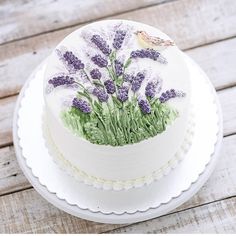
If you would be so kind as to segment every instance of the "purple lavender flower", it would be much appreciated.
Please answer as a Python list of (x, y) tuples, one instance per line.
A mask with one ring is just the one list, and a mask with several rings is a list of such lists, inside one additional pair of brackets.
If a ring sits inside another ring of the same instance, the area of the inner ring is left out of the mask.
[(159, 99), (161, 103), (163, 103), (173, 98), (178, 97), (184, 97), (186, 94), (185, 93), (181, 91), (177, 91), (173, 89), (169, 90), (166, 90), (168, 91), (162, 93)]
[(100, 102), (107, 102), (107, 101), (109, 97), (107, 93), (105, 92), (106, 91), (100, 88), (95, 87), (93, 90), (93, 94), (97, 97)]
[(167, 60), (157, 51), (153, 49), (151, 49), (147, 48), (149, 49), (144, 49), (133, 51), (131, 52), (130, 57), (133, 58), (148, 58), (161, 63), (166, 64), (167, 62)]
[(134, 93), (135, 92), (140, 89), (142, 82), (143, 81), (145, 77), (144, 74), (143, 75), (140, 71), (133, 79), (131, 83), (131, 89)]
[(117, 30), (115, 34), (114, 40), (113, 43), (113, 47), (118, 50), (119, 49), (121, 48), (123, 42), (126, 35), (126, 31), (121, 30)]
[(71, 85), (75, 83), (75, 82), (74, 78), (67, 76), (56, 76), (58, 77), (54, 77), (48, 81), (48, 83), (53, 85), (54, 88), (59, 86), (66, 85)]
[(117, 76), (121, 76), (123, 72), (123, 62), (122, 64), (119, 60), (115, 60), (114, 63), (115, 63), (114, 68), (115, 66), (115, 71)]
[(93, 35), (91, 39), (92, 42), (101, 50), (104, 55), (109, 56), (110, 52), (111, 54), (111, 48), (110, 50), (109, 46), (103, 38), (99, 35)]
[(157, 84), (152, 81), (150, 82), (146, 85), (145, 91), (145, 95), (148, 97), (153, 98), (155, 96), (156, 92), (156, 90)]
[(77, 70), (84, 69), (84, 65), (81, 60), (79, 60), (71, 51), (67, 51), (63, 54), (63, 58), (68, 67), (73, 70)]
[(106, 89), (108, 94), (112, 94), (115, 93), (116, 90), (115, 85), (113, 80), (106, 80), (104, 83)]
[(147, 100), (146, 100), (140, 99), (142, 100), (139, 100), (138, 104), (141, 110), (144, 114), (148, 114), (151, 113), (151, 107)]
[(121, 102), (125, 102), (128, 98), (128, 94), (129, 88), (125, 86), (123, 86), (119, 88), (118, 91), (117, 97)]
[(124, 75), (124, 81), (126, 82), (130, 82), (131, 84), (134, 78), (134, 76), (133, 75), (125, 74)]
[(101, 79), (102, 74), (101, 73), (98, 69), (94, 69), (90, 71), (90, 74), (93, 79)]
[(108, 63), (109, 62), (100, 55), (96, 55), (91, 58), (91, 59), (94, 63), (95, 64), (100, 67), (102, 68), (103, 67), (107, 67)]
[(92, 111), (90, 106), (88, 102), (84, 100), (76, 98), (74, 98), (72, 102), (72, 107), (76, 108), (83, 112), (84, 113), (91, 113), (91, 111)]

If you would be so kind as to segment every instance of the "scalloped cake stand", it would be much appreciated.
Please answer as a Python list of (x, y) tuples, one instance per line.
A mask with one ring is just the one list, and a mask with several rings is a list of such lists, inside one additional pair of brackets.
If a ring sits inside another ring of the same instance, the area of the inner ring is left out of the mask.
[(185, 55), (184, 56), (191, 69), (191, 77), (193, 84), (193, 92), (195, 112), (196, 117), (195, 122), (195, 130), (192, 145), (185, 158), (173, 169), (165, 176), (159, 180), (139, 188), (134, 188), (127, 190), (115, 191), (98, 189), (80, 182), (70, 176), (56, 165), (53, 161), (47, 149), (43, 135), (42, 115), (44, 103), (43, 98), (43, 74), (45, 66), (45, 61), (39, 66), (35, 70), (27, 81), (20, 93), (15, 110), (13, 125), (13, 137), (16, 154), (19, 164), (25, 175), (32, 185), (44, 198), (55, 206), (64, 211), (75, 216), (89, 220), (104, 223), (112, 223), (117, 224), (130, 223), (142, 221), (160, 216), (171, 211), (188, 200), (197, 192), (210, 176), (216, 164), (222, 140), (222, 112), (214, 89), (206, 75), (195, 62)]

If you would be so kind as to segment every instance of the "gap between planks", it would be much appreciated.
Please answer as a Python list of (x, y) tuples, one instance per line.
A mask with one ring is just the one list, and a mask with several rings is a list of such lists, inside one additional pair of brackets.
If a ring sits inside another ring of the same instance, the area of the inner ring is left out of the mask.
[(167, 215), (162, 217), (158, 217), (144, 222), (136, 223), (134, 225), (124, 226), (120, 228), (116, 228), (113, 230), (107, 231), (104, 233), (127, 233), (131, 234), (136, 233), (231, 233), (235, 233), (236, 231), (235, 223), (236, 217), (236, 210), (235, 206), (236, 202), (236, 197), (230, 197), (230, 198), (215, 202), (202, 206), (197, 207), (180, 212)]
[[(236, 195), (232, 196), (231, 196), (220, 199), (205, 203), (190, 207), (178, 210), (174, 210), (169, 213), (165, 214), (155, 218), (147, 220), (140, 222), (128, 224), (124, 226), (118, 227), (117, 227), (114, 229), (102, 232), (102, 233), (109, 234), (113, 232), (119, 232), (120, 229), (125, 230), (125, 228), (130, 228), (128, 227), (133, 226), (135, 227), (136, 225), (145, 224), (145, 222), (148, 222), (154, 220), (158, 220), (160, 218), (164, 218), (173, 215), (186, 212), (190, 210), (193, 210), (199, 208), (216, 203), (223, 201), (226, 201), (231, 199), (235, 199), (236, 202)], [(176, 208), (177, 209), (180, 207)]]
[[(124, 7), (122, 11), (116, 11), (113, 13), (101, 13), (101, 16), (100, 16), (93, 18), (92, 14), (90, 11), (91, 17), (92, 15), (91, 19), (78, 21), (72, 24), (70, 23), (66, 25), (61, 27), (57, 27), (50, 30), (45, 30), (41, 32), (33, 34), (30, 34), (26, 36), (15, 38), (11, 40), (10, 39), (2, 42), (0, 40), (0, 46), (16, 42), (21, 40), (25, 40), (30, 38), (32, 37), (36, 37), (44, 34), (56, 32), (55, 31), (63, 30), (85, 24), (88, 24), (92, 22), (102, 20), (110, 17), (114, 17), (121, 14), (128, 14), (134, 11), (143, 10), (147, 8), (156, 6), (168, 3), (171, 2), (178, 1), (180, 0), (157, 0), (155, 1), (151, 1), (151, 3), (145, 2), (145, 1), (139, 5), (139, 4), (134, 5), (130, 2), (128, 2), (128, 4), (132, 4), (129, 6), (127, 6), (127, 2), (127, 0), (125, 5), (121, 0), (120, 4), (118, 1), (117, 3)], [(107, 1), (103, 1), (103, 5), (107, 5)], [(96, 4), (92, 7), (96, 8)], [(91, 7), (90, 10), (91, 11)]]

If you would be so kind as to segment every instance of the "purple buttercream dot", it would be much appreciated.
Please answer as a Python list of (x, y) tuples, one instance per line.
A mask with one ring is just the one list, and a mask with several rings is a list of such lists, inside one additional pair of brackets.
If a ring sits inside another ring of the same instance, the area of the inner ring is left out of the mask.
[(66, 63), (68, 67), (73, 69), (76, 70), (84, 69), (84, 65), (81, 60), (80, 60), (70, 51), (66, 51), (63, 55), (63, 59)]
[(173, 89), (169, 90), (168, 90), (162, 93), (159, 99), (162, 103), (167, 101), (171, 99), (171, 98), (180, 97), (184, 97), (185, 95), (185, 93), (181, 91), (177, 91)]
[(159, 99), (161, 103), (165, 102), (165, 98), (161, 96)]
[(121, 76), (123, 73), (123, 62), (122, 64), (119, 60), (115, 60), (114, 63), (115, 63), (114, 67), (115, 65), (115, 71), (117, 76)]
[(138, 103), (141, 110), (144, 114), (148, 114), (151, 113), (151, 107), (147, 100), (140, 99)]
[(109, 46), (103, 38), (99, 35), (93, 35), (91, 39), (92, 42), (101, 50), (103, 54), (107, 56), (111, 53), (111, 48), (110, 50)]
[(130, 82), (131, 84), (134, 78), (134, 76), (129, 74), (124, 74), (124, 81), (126, 82)]
[(151, 49), (147, 48), (149, 49), (144, 49), (132, 51), (130, 55), (131, 58), (148, 58), (161, 63), (166, 64), (167, 62), (167, 60), (157, 51), (153, 49)]
[(140, 89), (142, 82), (143, 81), (145, 77), (143, 73), (139, 72), (133, 79), (131, 83), (131, 90), (135, 92)]
[(76, 98), (74, 98), (72, 102), (72, 107), (76, 108), (83, 112), (84, 113), (91, 113), (91, 111), (92, 111), (90, 106), (88, 102), (84, 100)]
[(66, 85), (71, 85), (75, 83), (75, 82), (74, 78), (67, 76), (56, 76), (58, 77), (54, 77), (47, 82), (52, 85), (53, 85), (54, 88), (59, 86)]
[(104, 83), (106, 89), (108, 94), (112, 94), (115, 93), (116, 90), (115, 85), (113, 80), (106, 80)]
[(119, 88), (118, 91), (117, 98), (122, 102), (126, 102), (124, 101), (128, 100), (128, 94), (129, 88), (125, 86), (123, 86)]
[(117, 30), (115, 34), (113, 43), (113, 47), (118, 50), (119, 49), (121, 48), (123, 42), (126, 35), (126, 31), (121, 30)]
[(108, 65), (108, 61), (100, 55), (96, 55), (91, 58), (91, 59), (94, 63), (96, 65), (102, 68), (102, 67), (106, 67)]
[(100, 102), (107, 102), (107, 101), (109, 97), (105, 90), (104, 90), (100, 88), (96, 87), (94, 88), (92, 93), (97, 97)]
[(93, 79), (100, 79), (102, 75), (100, 71), (98, 69), (94, 69), (90, 71), (90, 74)]
[(156, 93), (156, 89), (157, 85), (153, 82), (149, 82), (146, 86), (145, 91), (145, 95), (148, 97), (153, 98), (154, 97)]

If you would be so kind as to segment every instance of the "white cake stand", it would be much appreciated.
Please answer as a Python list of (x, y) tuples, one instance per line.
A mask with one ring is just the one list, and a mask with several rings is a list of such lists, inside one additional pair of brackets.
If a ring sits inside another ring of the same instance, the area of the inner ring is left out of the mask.
[[(196, 88), (200, 89), (198, 103), (206, 104), (206, 107), (197, 106), (197, 129), (192, 146), (186, 158), (174, 169), (167, 175), (147, 186), (128, 190), (114, 191), (97, 189), (91, 186), (86, 185), (77, 181), (62, 170), (52, 161), (52, 157), (49, 155), (42, 136), (42, 118), (41, 116), (43, 104), (42, 88), (43, 73), (45, 62), (40, 65), (29, 78), (22, 90), (19, 96), (15, 110), (13, 125), (13, 137), (16, 154), (19, 164), (25, 175), (36, 190), (48, 201), (60, 209), (68, 213), (81, 218), (102, 223), (111, 223), (118, 224), (138, 222), (157, 217), (166, 214), (185, 202), (195, 194), (207, 180), (215, 167), (222, 140), (222, 115), (220, 106), (214, 89), (209, 80), (202, 70), (189, 58), (185, 55), (187, 63), (191, 66), (195, 79), (195, 84)], [(204, 121), (204, 112), (208, 120)], [(213, 102), (206, 102), (211, 99)], [(212, 126), (211, 123), (217, 124)]]

